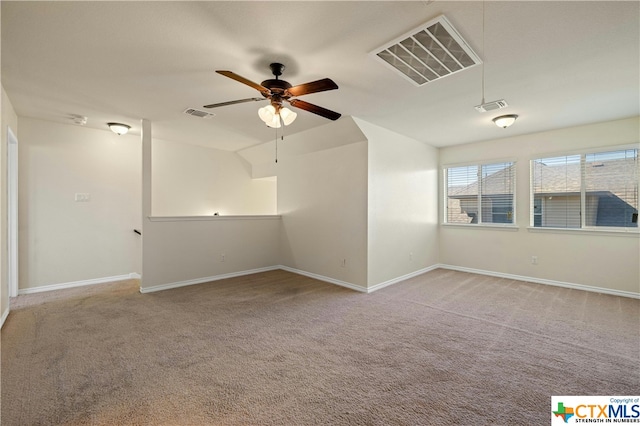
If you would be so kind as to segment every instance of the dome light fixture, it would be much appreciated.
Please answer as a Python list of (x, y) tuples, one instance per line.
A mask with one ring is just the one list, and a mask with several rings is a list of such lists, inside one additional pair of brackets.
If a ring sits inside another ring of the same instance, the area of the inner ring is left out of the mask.
[(508, 114), (510, 115), (505, 115), (497, 117), (492, 120), (498, 127), (506, 128), (509, 127), (514, 124), (519, 115), (514, 114)]
[(110, 122), (111, 123), (107, 123), (107, 124), (110, 129), (110, 130), (119, 135), (123, 135), (126, 134), (130, 129), (132, 127), (125, 124)]

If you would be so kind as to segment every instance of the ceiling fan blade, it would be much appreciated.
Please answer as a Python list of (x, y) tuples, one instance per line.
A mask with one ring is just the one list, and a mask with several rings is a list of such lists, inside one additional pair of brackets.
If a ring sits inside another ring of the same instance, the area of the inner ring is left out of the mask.
[(293, 99), (288, 102), (293, 106), (321, 116), (334, 121), (341, 117), (341, 114), (327, 109), (304, 101), (297, 99)]
[(266, 98), (246, 98), (248, 99), (244, 99), (238, 100), (225, 102), (213, 104), (205, 105), (204, 108), (214, 108), (219, 107), (236, 104), (243, 103), (247, 102), (260, 101), (266, 100)]
[(293, 97), (319, 92), (331, 90), (338, 89), (337, 84), (328, 78), (319, 80), (294, 86), (286, 90), (286, 94)]
[(269, 96), (270, 92), (267, 88), (234, 73), (230, 71), (219, 70), (215, 71), (220, 74), (249, 86), (261, 92), (265, 96)]

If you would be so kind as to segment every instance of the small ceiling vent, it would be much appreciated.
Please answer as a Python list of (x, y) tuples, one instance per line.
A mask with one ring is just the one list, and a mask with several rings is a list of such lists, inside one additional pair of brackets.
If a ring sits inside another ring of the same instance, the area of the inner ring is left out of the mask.
[(209, 119), (215, 116), (215, 114), (204, 111), (199, 110), (192, 108), (188, 108), (183, 112), (186, 114), (201, 118), (208, 119)]
[(500, 109), (505, 108), (508, 106), (507, 102), (504, 99), (485, 103), (474, 107), (479, 112), (486, 112)]
[(469, 68), (482, 62), (466, 42), (445, 17), (442, 15), (417, 28), (374, 51), (370, 54), (417, 86), (421, 86), (427, 83)]

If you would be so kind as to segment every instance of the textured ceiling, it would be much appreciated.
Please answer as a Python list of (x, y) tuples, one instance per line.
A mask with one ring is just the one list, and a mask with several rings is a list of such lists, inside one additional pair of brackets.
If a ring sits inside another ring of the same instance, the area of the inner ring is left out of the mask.
[[(340, 86), (340, 90), (306, 95), (302, 99), (370, 122), (424, 142), (440, 147), (640, 115), (640, 2), (597, 1), (415, 2), (315, 2), (244, 2), (1, 2), (2, 34), (2, 83), (18, 115), (69, 123), (71, 114), (87, 115), (89, 127), (106, 129), (106, 121), (128, 122), (137, 133), (141, 117), (152, 121), (154, 137), (234, 151), (274, 139), (274, 132), (258, 119), (256, 110), (267, 102), (240, 104), (214, 109), (216, 116), (208, 121), (182, 114), (189, 107), (259, 96), (259, 92), (213, 72), (218, 69), (229, 70), (258, 83), (270, 77), (269, 62), (280, 61), (287, 67), (282, 78), (295, 85), (329, 76)], [(375, 61), (368, 53), (443, 13), (485, 63), (418, 88)], [(285, 130), (289, 134), (326, 124), (327, 120), (299, 109), (297, 120)], [(482, 99), (483, 68), (486, 101), (505, 98), (510, 106), (499, 112), (479, 114), (474, 108)], [(515, 125), (505, 130), (492, 125), (491, 119), (501, 113), (521, 115)]]

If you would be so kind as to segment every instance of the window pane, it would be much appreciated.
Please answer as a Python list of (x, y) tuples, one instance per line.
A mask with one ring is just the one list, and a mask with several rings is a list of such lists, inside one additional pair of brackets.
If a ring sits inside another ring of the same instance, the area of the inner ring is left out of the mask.
[(584, 172), (586, 201), (585, 226), (632, 227), (637, 227), (638, 199), (638, 150), (631, 149), (618, 151), (589, 154), (585, 156)]
[(464, 166), (464, 167), (447, 168), (447, 223), (478, 223), (478, 166)]
[(575, 155), (539, 159), (532, 162), (533, 172), (533, 180), (532, 185), (534, 204), (532, 213), (534, 226), (566, 228), (579, 228), (581, 224), (580, 211), (581, 206), (580, 197), (581, 192), (580, 167), (580, 155)]
[(482, 223), (513, 223), (513, 216), (514, 184), (515, 172), (513, 163), (512, 162), (486, 165), (483, 165), (481, 169), (481, 185)]
[(515, 170), (512, 162), (494, 164), (466, 166), (446, 169), (447, 175), (447, 223), (494, 223), (509, 224), (514, 223), (514, 188)]

